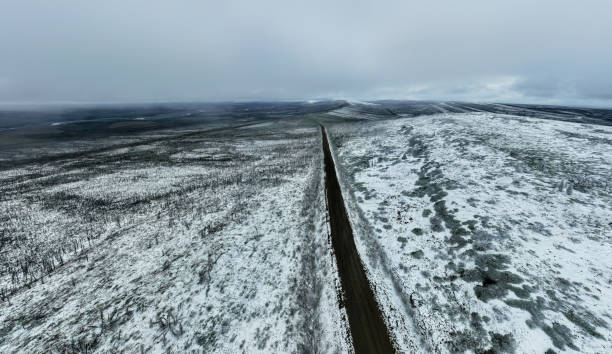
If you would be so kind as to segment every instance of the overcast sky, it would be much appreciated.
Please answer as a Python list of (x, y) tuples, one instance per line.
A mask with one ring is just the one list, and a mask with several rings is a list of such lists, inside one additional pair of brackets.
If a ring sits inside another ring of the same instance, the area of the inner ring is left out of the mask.
[(506, 0), (361, 1), (329, 0), (294, 1), (290, 0), (237, 1), (73, 0), (1, 0), (0, 5), (0, 102), (116, 102), (316, 99), (321, 98), (378, 99), (382, 98), (555, 103), (612, 106), (612, 1), (606, 0)]

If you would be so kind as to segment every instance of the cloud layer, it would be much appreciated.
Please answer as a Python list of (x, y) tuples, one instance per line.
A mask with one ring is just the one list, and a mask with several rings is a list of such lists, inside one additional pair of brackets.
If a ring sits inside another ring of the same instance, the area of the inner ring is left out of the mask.
[(129, 1), (26, 0), (5, 2), (0, 10), (0, 102), (94, 101), (99, 102), (251, 100), (330, 98), (376, 99), (381, 98), (418, 99), (442, 99), (612, 105), (612, 20), (612, 2), (593, 0), (579, 2), (562, 0), (512, 1), (469, 0), (465, 1), (320, 1), (269, 0), (259, 1)]

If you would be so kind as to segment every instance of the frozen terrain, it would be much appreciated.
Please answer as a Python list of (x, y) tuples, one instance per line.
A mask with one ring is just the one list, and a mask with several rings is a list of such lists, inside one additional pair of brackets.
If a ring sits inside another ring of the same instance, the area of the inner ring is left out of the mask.
[(185, 135), (170, 135), (152, 142), (43, 163), (33, 163), (0, 172), (2, 255), (0, 259), (0, 352), (85, 352), (95, 350), (103, 352), (282, 352), (310, 351), (317, 352), (347, 351), (350, 345), (343, 311), (338, 308), (336, 293), (337, 274), (328, 245), (325, 204), (322, 183), (322, 159), (318, 128), (313, 124), (299, 125), (276, 124), (274, 128), (248, 127)]
[(401, 349), (410, 352), (482, 352), (488, 350), (496, 352), (541, 353), (552, 351), (603, 353), (612, 351), (612, 127), (489, 113), (454, 113), (391, 120), (331, 125), (328, 129), (341, 171), (345, 191), (351, 191), (348, 201), (357, 246), (368, 269), (389, 324)]
[(351, 255), (362, 263), (361, 273), (388, 337), (398, 352), (417, 353), (607, 353), (612, 351), (612, 110), (561, 107), (447, 102), (377, 101), (320, 101), (314, 102), (213, 104), (154, 107), (110, 107), (34, 112), (0, 112), (0, 265), (0, 353), (83, 352), (342, 353), (354, 351), (344, 289), (337, 268), (338, 253), (332, 240), (320, 125), (325, 125), (330, 147), (325, 161), (333, 160), (339, 184), (335, 207), (343, 212), (356, 244)]

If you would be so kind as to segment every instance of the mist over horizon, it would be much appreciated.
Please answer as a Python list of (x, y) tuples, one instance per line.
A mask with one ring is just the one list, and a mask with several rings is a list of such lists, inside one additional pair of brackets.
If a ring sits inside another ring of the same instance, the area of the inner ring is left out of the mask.
[(612, 43), (611, 3), (597, 0), (580, 2), (544, 0), (535, 4), (524, 0), (502, 4), (478, 0), (459, 3), (444, 0), (431, 4), (388, 1), (381, 3), (337, 1), (332, 4), (320, 1), (305, 3), (271, 0), (255, 3), (237, 0), (217, 4), (187, 0), (169, 4), (134, 1), (127, 4), (117, 1), (83, 3), (72, 0), (63, 0), (52, 3), (37, 1), (5, 4), (0, 15), (0, 44), (4, 51), (0, 59), (0, 104), (70, 104), (250, 101), (303, 101), (317, 99), (379, 100), (383, 99), (521, 103), (601, 107), (612, 107), (611, 79)]

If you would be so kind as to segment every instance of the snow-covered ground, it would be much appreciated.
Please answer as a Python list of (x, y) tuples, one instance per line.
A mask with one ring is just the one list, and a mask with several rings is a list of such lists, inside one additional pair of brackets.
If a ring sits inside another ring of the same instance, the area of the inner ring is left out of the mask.
[(403, 351), (410, 352), (483, 352), (487, 350), (524, 353), (575, 352), (607, 353), (612, 350), (612, 127), (487, 113), (467, 113), (340, 124), (328, 127), (358, 247), (394, 337)]
[(222, 124), (117, 135), (107, 139), (79, 138), (59, 140), (51, 147), (42, 141), (33, 145), (13, 145), (0, 153), (0, 352), (111, 352), (328, 353), (353, 351), (345, 310), (339, 307), (340, 284), (330, 243), (325, 199), (320, 132), (314, 121), (325, 123), (360, 255), (395, 343), (402, 352), (515, 352), (519, 353), (570, 352), (606, 353), (612, 350), (612, 132), (607, 112), (574, 109), (567, 114), (558, 108), (454, 103), (336, 102), (327, 114), (313, 111), (272, 120), (254, 120), (226, 130)]
[(44, 163), (33, 163), (0, 172), (0, 226), (2, 247), (0, 257), (0, 352), (192, 352), (345, 352), (351, 350), (345, 311), (339, 309), (337, 298), (339, 280), (328, 241), (319, 129), (314, 125), (280, 125), (269, 125), (168, 139)]

